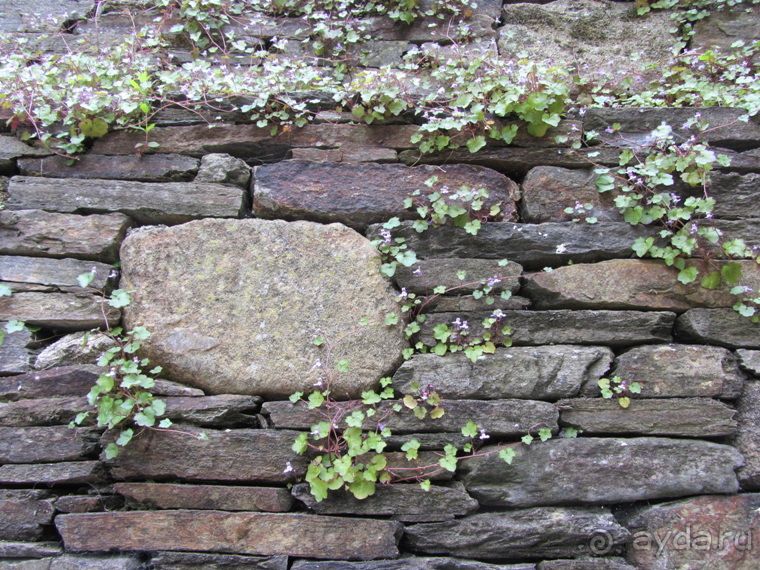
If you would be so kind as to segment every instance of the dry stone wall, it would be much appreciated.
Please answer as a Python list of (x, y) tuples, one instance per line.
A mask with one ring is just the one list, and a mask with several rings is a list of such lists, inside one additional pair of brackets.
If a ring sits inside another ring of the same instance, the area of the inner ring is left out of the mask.
[[(519, 135), (511, 146), (421, 155), (410, 141), (416, 125), (361, 125), (327, 111), (320, 122), (274, 136), (234, 115), (214, 130), (178, 110), (167, 110), (152, 134), (160, 147), (140, 157), (133, 150), (142, 133), (110, 132), (74, 164), (0, 133), (0, 166), (8, 196), (0, 217), (0, 278), (14, 293), (0, 299), (0, 320), (18, 319), (41, 329), (10, 334), (0, 349), (0, 569), (140, 569), (231, 568), (293, 570), (601, 570), (693, 568), (747, 569), (760, 567), (760, 328), (732, 311), (728, 294), (679, 284), (671, 268), (633, 256), (631, 242), (656, 230), (624, 223), (611, 201), (596, 192), (587, 154), (600, 164), (616, 164), (615, 148), (571, 150), (580, 133), (618, 123), (626, 138), (644, 140), (659, 123), (682, 124), (695, 109), (596, 109), (567, 118), (541, 139)], [(436, 387), (447, 414), (433, 422), (391, 413), (388, 462), (399, 467), (436, 463), (445, 445), (465, 443), (459, 428), (472, 419), (490, 435), (489, 444), (515, 441), (536, 426), (577, 429), (580, 436), (521, 446), (510, 466), (494, 456), (464, 459), (455, 473), (437, 471), (429, 492), (412, 483), (378, 487), (376, 494), (360, 502), (342, 490), (317, 503), (302, 482), (309, 461), (290, 449), (295, 437), (320, 419), (318, 412), (286, 398), (319, 380), (318, 349), (309, 342), (317, 334), (333, 339), (352, 366), (334, 395), (350, 399), (389, 374), (398, 398), (413, 392), (413, 384)], [(471, 48), (566, 56), (569, 42), (588, 42), (581, 64), (599, 67), (624, 35), (656, 59), (666, 22), (655, 15), (645, 34), (630, 32), (629, 4), (558, 1), (545, 4), (484, 1), (470, 23), (480, 33)], [(101, 371), (93, 364), (111, 340), (86, 332), (104, 322), (147, 325), (154, 334), (144, 351), (167, 372), (153, 391), (167, 403), (167, 415), (182, 431), (144, 431), (111, 461), (102, 452), (115, 435), (91, 424), (70, 430), (66, 425), (88, 406), (85, 395)], [(466, 295), (443, 295), (431, 303), (419, 339), (434, 347), (433, 326), (466, 319), (475, 331), (495, 309), (503, 311), (515, 344), (472, 362), (462, 354), (402, 356), (402, 324), (385, 325), (387, 313), (402, 315), (395, 299), (401, 289), (422, 294), (441, 284), (456, 285), (460, 269), (476, 280), (503, 272), (502, 289), (513, 294), (492, 304)], [(734, 122), (740, 109), (701, 108), (710, 125), (734, 125), (710, 130), (710, 144), (733, 158), (713, 177), (717, 224), (757, 244), (760, 224), (760, 124)], [(402, 201), (434, 172), (444, 184), (486, 187), (502, 215), (473, 235), (449, 226), (416, 233)], [(449, 41), (437, 27), (385, 28), (378, 22), (372, 51), (376, 65), (391, 63), (411, 45)], [(417, 253), (418, 262), (388, 280), (379, 274), (380, 258), (369, 242), (392, 215), (404, 220), (394, 231)], [(75, 277), (94, 268), (97, 289), (133, 289), (135, 302), (123, 311), (103, 308)], [(600, 397), (597, 380), (613, 374), (643, 387), (628, 409)], [(3, 30), (29, 36), (35, 29), (23, 8), (4, 2)], [(599, 224), (574, 223), (564, 211), (578, 200), (591, 203)], [(699, 25), (694, 41), (722, 42), (739, 27)], [(114, 15), (93, 31), (82, 21), (77, 33), (125, 33)], [(289, 22), (277, 20), (251, 33), (263, 39), (287, 33)], [(407, 462), (399, 447), (411, 436), (422, 442), (419, 460)], [(27, 10), (57, 14), (64, 8), (40, 1)], [(760, 272), (748, 262), (745, 279), (757, 289)]]

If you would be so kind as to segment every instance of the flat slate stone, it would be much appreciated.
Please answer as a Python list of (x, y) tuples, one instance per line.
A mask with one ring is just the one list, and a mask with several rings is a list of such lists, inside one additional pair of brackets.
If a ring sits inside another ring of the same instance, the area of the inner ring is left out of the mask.
[(291, 495), (285, 488), (206, 485), (193, 485), (149, 483), (118, 483), (113, 486), (115, 492), (126, 497), (128, 506), (152, 509), (185, 509), (245, 511), (286, 512), (290, 510), (293, 500)]
[(702, 438), (728, 436), (735, 434), (738, 428), (736, 417), (737, 411), (722, 402), (707, 398), (661, 399), (634, 399), (628, 408), (623, 409), (615, 398), (610, 400), (595, 398), (561, 400), (556, 404), (560, 412), (560, 426), (579, 429), (585, 434), (646, 435)]
[(4, 135), (0, 135), (0, 160), (9, 162), (20, 158), (26, 157), (45, 156), (50, 154), (49, 152), (39, 148), (28, 145), (18, 139), (14, 136)]
[(521, 178), (533, 168), (541, 166), (550, 166), (574, 169), (587, 169), (593, 166), (593, 162), (606, 166), (618, 166), (620, 151), (612, 148), (566, 149), (544, 148), (518, 148), (512, 147), (500, 148), (486, 147), (474, 154), (465, 149), (456, 149), (439, 153), (420, 154), (419, 150), (405, 150), (399, 153), (399, 161), (408, 165), (419, 164), (443, 164), (451, 162), (484, 166)]
[(757, 516), (757, 510), (760, 506), (760, 494), (744, 494), (736, 496), (712, 496), (698, 497), (646, 507), (632, 514), (624, 523), (631, 532), (631, 541), (628, 547), (627, 560), (638, 569), (651, 570), (662, 568), (708, 568), (716, 570), (750, 570), (757, 567), (759, 559), (754, 545), (760, 526)]
[(56, 519), (56, 526), (62, 537), (67, 551), (105, 551), (116, 549), (123, 551), (141, 551), (162, 550), (168, 545), (177, 550), (264, 555), (284, 555), (326, 559), (362, 559), (393, 558), (398, 556), (397, 542), (402, 532), (400, 522), (293, 514), (253, 513), (233, 513), (218, 511), (179, 510), (175, 511), (94, 513), (59, 515)]
[[(0, 404), (0, 426), (17, 427), (46, 426), (67, 426), (81, 412), (91, 408), (85, 396), (76, 398), (41, 398), (28, 400), (24, 399)], [(85, 422), (85, 426), (92, 421), (92, 417), (89, 422)]]
[[(504, 311), (505, 317), (503, 322), (512, 328), (512, 340), (515, 345), (536, 345), (559, 344), (602, 345), (615, 348), (645, 343), (666, 342), (672, 341), (671, 331), (676, 314), (669, 312), (608, 311), (576, 310), (552, 310), (550, 311)], [(449, 324), (457, 318), (467, 319), (471, 327), (471, 334), (476, 336), (482, 333), (482, 319), (492, 316), (490, 311), (482, 313), (431, 313), (421, 327), (420, 338), (427, 346), (434, 346), (437, 342), (433, 336), (433, 327), (439, 323)]]
[(557, 557), (569, 557), (592, 554), (590, 550), (590, 540), (597, 532), (610, 539), (610, 553), (620, 552), (629, 536), (627, 530), (618, 524), (608, 510), (602, 508), (550, 507), (544, 508), (518, 509), (503, 513), (478, 514), (457, 520), (408, 526), (405, 530), (405, 539), (413, 551), (431, 554), (445, 554), (482, 559), (537, 559)]
[(585, 382), (595, 382), (604, 375), (609, 368), (613, 357), (612, 351), (606, 347), (589, 347), (566, 345), (553, 346), (500, 348), (493, 354), (474, 362), (461, 353), (447, 355), (442, 358), (432, 354), (419, 354), (404, 362), (393, 376), (393, 388), (404, 394), (412, 393), (411, 384), (416, 381), (422, 387), (431, 386), (445, 399), (483, 399), (518, 398), (552, 400), (576, 396)]
[(744, 456), (745, 464), (738, 472), (739, 481), (743, 490), (748, 491), (760, 491), (760, 383), (753, 381), (746, 383), (741, 396), (736, 403), (738, 411), (738, 432), (731, 442)]
[[(716, 202), (714, 213), (716, 218), (733, 219), (741, 219), (760, 218), (760, 174), (756, 173), (746, 174), (716, 172), (710, 174), (710, 196), (715, 198)], [(757, 236), (745, 236), (751, 238)]]
[[(583, 558), (575, 560), (557, 560), (543, 561), (537, 566), (537, 570), (637, 570), (636, 567), (627, 564), (623, 558), (616, 557), (610, 558)], [(606, 549), (606, 541), (604, 535), (596, 535), (601, 537), (602, 550)]]
[[(708, 346), (671, 344), (663, 345), (635, 347), (617, 356), (614, 374), (629, 382), (640, 382), (641, 392), (636, 398), (707, 397), (734, 399), (740, 395), (744, 382), (743, 374), (738, 369), (736, 358), (726, 349)], [(594, 383), (587, 383), (581, 391), (584, 396), (599, 396), (599, 387)]]
[[(723, 286), (713, 290), (702, 288), (698, 282), (686, 285), (677, 280), (678, 271), (657, 260), (616, 259), (590, 264), (575, 264), (550, 271), (527, 275), (522, 293), (531, 299), (533, 306), (538, 309), (620, 309), (684, 311), (696, 307), (718, 308), (731, 307), (736, 303), (736, 297), (729, 293), (730, 286)], [(743, 274), (741, 283), (756, 289), (760, 286), (760, 269), (754, 261), (741, 262)]]
[[(134, 291), (132, 302), (125, 310), (125, 326), (144, 325), (153, 333), (142, 345), (142, 354), (163, 367), (167, 377), (214, 394), (230, 393), (259, 395), (283, 400), (296, 391), (308, 389), (325, 372), (317, 369), (317, 361), (325, 358), (325, 348), (312, 344), (319, 334), (332, 349), (332, 367), (343, 358), (349, 362), (348, 374), (329, 369), (334, 396), (359, 395), (397, 367), (405, 344), (402, 318), (392, 327), (385, 324), (386, 313), (401, 315), (396, 292), (380, 274), (381, 256), (365, 237), (342, 225), (256, 220), (202, 220), (172, 228), (142, 230), (127, 237), (122, 248), (122, 288)], [(368, 326), (358, 326), (361, 319), (367, 319)]]
[(98, 461), (79, 461), (73, 462), (26, 464), (8, 464), (0, 466), (0, 483), (18, 485), (84, 485), (101, 483), (105, 482), (105, 475), (102, 464)]
[(99, 356), (109, 348), (115, 345), (115, 341), (104, 333), (88, 331), (83, 331), (63, 336), (52, 344), (44, 348), (37, 356), (34, 363), (34, 368), (38, 370), (46, 370), (51, 368), (78, 365), (92, 365), (97, 362)]
[(11, 179), (9, 187), (8, 210), (40, 209), (63, 213), (97, 213), (120, 212), (129, 216), (142, 224), (180, 224), (194, 219), (219, 217), (238, 218), (246, 211), (246, 197), (241, 189), (231, 186), (207, 183), (181, 182), (152, 183), (112, 180), (80, 180), (17, 176)]
[(297, 560), (292, 565), (291, 570), (498, 570), (535, 570), (536, 566), (530, 563), (512, 564), (493, 564), (458, 558), (430, 557), (415, 557), (408, 556), (395, 560), (364, 562), (319, 561)]
[(152, 567), (156, 570), (195, 570), (199, 568), (222, 568), (226, 570), (288, 570), (288, 555), (279, 555), (264, 557), (222, 554), (208, 554), (164, 551), (160, 551), (153, 556), (150, 561)]
[[(29, 325), (35, 325), (48, 328), (67, 330), (87, 330), (104, 326), (104, 318), (98, 298), (93, 295), (80, 295), (68, 293), (56, 293), (26, 292), (0, 298), (0, 313), (9, 318), (20, 320)], [(105, 311), (109, 326), (114, 326), (119, 322), (121, 312), (105, 304)]]
[[(632, 257), (631, 245), (636, 238), (649, 235), (651, 230), (642, 226), (632, 226), (626, 223), (579, 224), (571, 223), (520, 224), (508, 222), (491, 222), (483, 224), (477, 235), (473, 236), (454, 226), (431, 228), (420, 234), (414, 230), (409, 222), (402, 222), (401, 226), (393, 230), (393, 237), (404, 237), (408, 246), (422, 259), (453, 258), (508, 259), (520, 264), (529, 270), (566, 265), (571, 260), (575, 263), (590, 263), (611, 259)], [(370, 226), (368, 234), (372, 239), (378, 239), (380, 226)]]
[(521, 507), (558, 504), (606, 504), (681, 497), (697, 494), (722, 493), (737, 493), (739, 485), (734, 471), (744, 464), (742, 456), (735, 448), (710, 442), (660, 438), (582, 438), (573, 439), (555, 439), (545, 442), (518, 446), (512, 464), (508, 465), (494, 454), (460, 461), (459, 469), (468, 492), (483, 506), (502, 507)]
[[(612, 200), (611, 193), (599, 193), (594, 182), (598, 175), (591, 169), (572, 169), (550, 166), (539, 166), (530, 170), (521, 185), (522, 193), (521, 205), (522, 221), (532, 223), (557, 222), (570, 221), (575, 218), (585, 221), (586, 217), (594, 217), (602, 221), (620, 221), (621, 217)], [(565, 208), (575, 208), (578, 202), (582, 205), (591, 204), (591, 210), (584, 210), (585, 214), (580, 217), (577, 212), (567, 214)]]
[(37, 541), (42, 539), (45, 526), (51, 524), (54, 514), (53, 501), (44, 491), (36, 490), (13, 490), (1, 489), (0, 494), (0, 540), (11, 541)]
[(478, 503), (468, 495), (461, 483), (455, 482), (446, 486), (432, 485), (428, 491), (423, 490), (418, 484), (406, 484), (378, 485), (374, 494), (360, 501), (356, 500), (348, 491), (333, 492), (323, 501), (317, 502), (311, 494), (307, 483), (295, 485), (292, 490), (293, 496), (305, 504), (308, 509), (320, 515), (335, 515), (344, 514), (364, 516), (389, 516), (396, 520), (406, 521), (409, 517), (416, 522), (445, 520), (471, 513), (478, 508)]
[(192, 180), (199, 167), (199, 161), (194, 158), (173, 154), (159, 154), (138, 156), (134, 154), (129, 156), (112, 156), (92, 154), (78, 155), (74, 164), (70, 166), (68, 157), (57, 156), (29, 159), (19, 159), (18, 164), (19, 172), (25, 176), (52, 176), (56, 178), (130, 180), (149, 182), (175, 182)]
[(746, 45), (751, 45), (760, 35), (760, 15), (756, 7), (746, 6), (737, 6), (735, 10), (713, 10), (706, 18), (698, 20), (694, 25), (694, 35), (691, 39), (691, 47), (698, 50), (714, 50), (718, 48), (722, 51), (728, 51), (734, 42), (741, 40)]
[(428, 301), (425, 308), (425, 312), (480, 312), (488, 310), (493, 311), (497, 309), (505, 310), (524, 310), (529, 308), (530, 302), (527, 298), (514, 295), (505, 300), (499, 296), (493, 298), (494, 302), (489, 305), (485, 296), (475, 300), (471, 295), (466, 295), (462, 296), (445, 296), (437, 297)]
[[(467, 165), (452, 165), (436, 168), (429, 166), (410, 167), (396, 164), (353, 164), (291, 160), (255, 167), (254, 172), (253, 197), (253, 212), (256, 217), (292, 220), (305, 219), (323, 223), (339, 222), (360, 230), (374, 223), (383, 223), (390, 218), (415, 219), (416, 213), (403, 207), (404, 199), (411, 196), (412, 192), (419, 190), (426, 194), (445, 186), (456, 192), (463, 185), (475, 189), (485, 188), (490, 194), (485, 203), (485, 212), (492, 204), (501, 203), (502, 213), (500, 219), (517, 220), (515, 201), (519, 196), (519, 186), (501, 173), (485, 168)], [(431, 190), (423, 183), (433, 175), (438, 176), (438, 183)]]
[[(404, 409), (400, 412), (393, 412), (392, 406), (398, 402), (389, 400), (378, 405), (377, 417), (383, 418), (381, 423), (395, 433), (455, 432), (459, 430), (471, 419), (477, 421), (480, 427), (493, 436), (510, 436), (523, 435), (535, 426), (548, 427), (553, 431), (557, 430), (557, 412), (554, 406), (545, 402), (526, 400), (442, 400), (438, 407), (444, 408), (444, 415), (434, 420), (429, 419), (419, 420), (410, 410)], [(276, 428), (307, 429), (324, 419), (324, 411), (317, 409), (309, 410), (305, 401), (295, 405), (288, 402), (266, 402), (261, 409), (267, 414)], [(361, 408), (359, 401), (345, 402), (346, 410)], [(371, 417), (364, 426), (373, 428), (378, 423)]]
[[(122, 498), (114, 495), (97, 494), (91, 495), (65, 495), (57, 499), (54, 504), (56, 511), (64, 513), (73, 513), (96, 512), (119, 510), (123, 507), (124, 502)], [(98, 493), (98, 490), (93, 491)]]
[(60, 258), (67, 257), (112, 263), (118, 259), (118, 250), (128, 228), (132, 223), (131, 219), (122, 214), (95, 214), (86, 216), (45, 212), (41, 210), (2, 210), (0, 214), (0, 255), (21, 255)]
[(208, 182), (233, 184), (242, 188), (247, 189), (250, 183), (252, 172), (250, 167), (242, 160), (223, 153), (214, 153), (205, 155), (201, 160), (198, 173), (194, 180), (197, 182)]
[(360, 147), (358, 148), (348, 147), (344, 149), (293, 148), (289, 157), (296, 160), (301, 160), (317, 162), (332, 162), (355, 163), (371, 162), (376, 163), (394, 163), (398, 162), (398, 154), (396, 150), (380, 147)]
[(50, 556), (59, 556), (63, 551), (62, 546), (56, 542), (24, 542), (0, 541), (0, 560), (7, 558), (44, 558)]
[(214, 396), (170, 397), (162, 397), (167, 407), (165, 416), (173, 421), (187, 423), (200, 426), (215, 427), (260, 427), (256, 414), (260, 410), (261, 397), (229, 394), (223, 394)]
[(690, 310), (677, 318), (675, 330), (678, 337), (686, 341), (713, 344), (730, 348), (760, 348), (760, 326), (751, 322), (750, 318), (744, 317), (730, 309), (710, 309), (699, 308)]
[[(158, 142), (160, 151), (164, 153), (174, 153), (198, 157), (212, 153), (226, 153), (244, 160), (266, 156), (277, 150), (305, 147), (333, 147), (376, 146), (395, 149), (411, 149), (417, 147), (409, 140), (419, 129), (414, 125), (383, 125), (309, 124), (271, 137), (270, 128), (261, 128), (254, 125), (234, 125), (230, 124), (216, 125), (211, 129), (206, 123), (199, 125), (154, 128), (151, 132), (151, 140)], [(92, 152), (97, 154), (126, 155), (134, 154), (135, 143), (145, 142), (143, 133), (127, 131), (117, 131), (106, 135), (95, 142)], [(146, 153), (153, 152), (149, 148)]]
[[(447, 288), (445, 295), (469, 295), (476, 289), (486, 286), (491, 287), (493, 295), (505, 291), (516, 292), (520, 287), (520, 276), (522, 272), (522, 266), (512, 261), (501, 267), (496, 260), (470, 259), (430, 259), (418, 262), (409, 267), (398, 264), (394, 277), (398, 287), (406, 289), (408, 292), (423, 295), (432, 295), (435, 288), (441, 286)], [(459, 272), (464, 272), (464, 278), (460, 279)]]
[(42, 371), (38, 371), (9, 378), (0, 378), (0, 401), (24, 399), (75, 396), (83, 396), (88, 392), (99, 376), (99, 369), (94, 366), (68, 366)]
[[(108, 462), (113, 477), (118, 480), (150, 479), (156, 481), (179, 480), (244, 482), (258, 484), (294, 482), (296, 476), (304, 475), (308, 459), (292, 452), (291, 447), (298, 433), (294, 431), (261, 429), (207, 430), (181, 426), (180, 433), (160, 430), (144, 432), (122, 449), (116, 458)], [(104, 437), (103, 446), (114, 439), (108, 432)], [(208, 440), (200, 440), (193, 436), (199, 433), (206, 433)], [(294, 473), (284, 473), (288, 461), (293, 467)]]
[[(739, 120), (739, 117), (748, 115), (745, 109), (723, 107), (685, 108), (599, 108), (589, 109), (583, 117), (583, 131), (595, 130), (599, 135), (600, 140), (614, 144), (621, 136), (630, 141), (643, 137), (642, 142), (648, 137), (649, 133), (664, 122), (674, 129), (675, 134), (686, 138), (693, 133), (682, 130), (682, 125), (688, 120), (694, 118), (696, 113), (701, 114), (701, 120), (709, 123), (710, 128), (700, 140), (715, 146), (739, 150), (755, 148), (760, 137), (760, 126), (754, 118), (746, 122)], [(620, 128), (613, 134), (605, 134), (605, 129), (613, 124), (619, 124)]]
[(38, 284), (64, 288), (73, 288), (82, 291), (77, 279), (80, 274), (94, 272), (94, 278), (89, 287), (100, 289), (104, 288), (112, 270), (112, 266), (102, 263), (68, 258), (60, 259), (50, 259), (34, 257), (0, 255), (0, 280), (21, 283)]
[(62, 461), (75, 461), (85, 459), (94, 455), (99, 451), (100, 432), (89, 428), (78, 428), (72, 429), (67, 426), (62, 426), (36, 427), (0, 427), (0, 463), (5, 464), (28, 463), (42, 463)]
[(736, 351), (740, 366), (748, 372), (757, 376), (760, 376), (760, 350), (750, 350), (740, 349)]
[[(31, 347), (34, 338), (28, 329), (24, 329), (11, 334), (6, 334), (5, 338), (0, 348), (0, 386), (4, 385), (5, 379), (1, 376), (13, 374), (22, 374), (31, 370), (31, 365), (34, 353)], [(6, 323), (0, 320), (0, 327), (4, 328)], [(0, 393), (2, 393), (2, 388), (0, 388)]]

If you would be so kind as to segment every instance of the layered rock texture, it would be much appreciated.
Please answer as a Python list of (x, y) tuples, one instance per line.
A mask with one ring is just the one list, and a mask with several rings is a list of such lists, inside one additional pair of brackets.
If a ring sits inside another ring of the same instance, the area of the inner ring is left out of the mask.
[[(631, 243), (660, 229), (624, 223), (610, 196), (596, 192), (594, 165), (616, 165), (620, 150), (608, 127), (631, 141), (645, 141), (662, 122), (681, 126), (696, 109), (593, 109), (567, 117), (540, 139), (520, 130), (512, 144), (421, 155), (410, 138), (419, 128), (410, 115), (372, 126), (356, 121), (327, 98), (316, 122), (275, 135), (240, 113), (162, 109), (149, 136), (160, 146), (137, 156), (144, 133), (119, 131), (103, 136), (75, 165), (5, 133), (0, 139), (0, 185), (8, 191), (0, 217), (0, 281), (14, 294), (0, 297), (0, 324), (16, 319), (39, 328), (10, 333), (0, 347), (0, 569), (181, 570), (195, 568), (294, 570), (576, 570), (756, 569), (760, 562), (760, 326), (734, 312), (731, 293), (679, 283), (671, 267), (633, 254)], [(398, 65), (411, 49), (449, 49), (539, 59), (616, 86), (669, 54), (671, 20), (661, 11), (636, 21), (632, 3), (582, 0), (525, 3), (479, 0), (477, 8), (454, 19), (468, 24), (475, 40), (455, 47), (441, 22), (426, 20), (411, 26), (374, 21), (367, 66)], [(322, 409), (287, 400), (292, 393), (330, 384), (331, 395), (350, 410), (383, 378), (395, 392), (362, 427), (393, 430), (384, 454), (396, 472), (439, 463), (447, 445), (475, 444), (476, 456), (461, 460), (454, 471), (438, 468), (427, 491), (410, 478), (359, 501), (342, 489), (317, 502), (304, 481), (310, 458), (293, 452), (293, 440), (326, 419)], [(149, 328), (140, 356), (164, 368), (155, 388), (177, 430), (141, 430), (114, 460), (103, 453), (116, 434), (96, 426), (92, 415), (76, 430), (66, 426), (88, 407), (87, 393), (102, 371), (94, 362), (115, 342), (101, 331), (106, 325)], [(733, 159), (713, 173), (710, 195), (716, 198), (715, 224), (727, 234), (757, 245), (760, 225), (760, 127), (756, 118), (740, 122), (744, 110), (715, 107), (699, 111), (710, 125), (705, 142)], [(439, 188), (484, 188), (501, 210), (474, 235), (450, 224), (418, 232), (404, 200), (416, 190), (429, 194), (425, 181), (435, 174)], [(132, 33), (132, 23), (115, 11), (94, 22), (90, 2), (0, 2), (0, 30), (25, 38), (74, 17), (83, 38)], [(511, 328), (512, 343), (473, 360), (461, 353), (401, 355), (415, 343), (431, 349), (442, 324), (479, 334), (490, 317)], [(725, 46), (757, 35), (757, 11), (716, 14), (696, 24), (691, 47)], [(275, 17), (248, 26), (241, 16), (235, 31), (271, 44), (276, 37), (299, 38), (299, 20)], [(415, 254), (388, 279), (373, 240), (395, 244), (400, 237)], [(420, 390), (438, 392), (445, 414), (436, 420), (416, 418), (403, 403)], [(601, 396), (598, 381), (615, 376), (642, 387), (627, 406)], [(406, 341), (400, 302), (417, 295), (427, 316), (412, 342)], [(131, 292), (132, 303), (123, 309), (103, 304), (101, 293), (119, 287)], [(572, 150), (581, 132), (595, 130), (607, 145)], [(743, 285), (759, 288), (759, 268), (745, 262)], [(412, 437), (420, 442), (419, 458), (407, 459), (401, 447)], [(597, 223), (572, 222), (577, 201)], [(509, 445), (515, 454), (509, 465), (492, 452)], [(76, 276), (90, 271), (95, 279), (84, 289)], [(477, 425), (475, 439), (460, 431), (470, 420)], [(491, 295), (472, 294), (488, 282)]]

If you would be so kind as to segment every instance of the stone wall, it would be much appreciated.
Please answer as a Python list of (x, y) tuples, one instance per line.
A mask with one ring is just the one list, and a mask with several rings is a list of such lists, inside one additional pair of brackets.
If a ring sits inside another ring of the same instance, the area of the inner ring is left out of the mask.
[[(0, 277), (15, 293), (0, 299), (0, 318), (23, 320), (41, 331), (10, 334), (0, 349), (0, 568), (47, 569), (91, 568), (428, 569), (567, 569), (756, 568), (760, 563), (760, 430), (760, 329), (733, 311), (730, 294), (681, 285), (669, 267), (633, 256), (632, 240), (657, 230), (624, 224), (611, 202), (598, 195), (585, 153), (604, 165), (617, 163), (613, 148), (570, 150), (579, 133), (617, 123), (626, 137), (644, 136), (663, 121), (680, 126), (695, 109), (594, 109), (571, 115), (542, 139), (519, 135), (512, 145), (420, 156), (408, 140), (417, 127), (407, 124), (366, 126), (335, 113), (276, 137), (235, 117), (213, 129), (180, 112), (168, 113), (152, 134), (159, 148), (137, 157), (133, 133), (111, 132), (75, 163), (0, 134), (0, 166), (8, 196), (0, 217)], [(310, 343), (317, 333), (329, 339), (353, 367), (332, 386), (339, 399), (351, 398), (389, 374), (399, 398), (415, 383), (434, 386), (444, 400), (445, 417), (429, 422), (391, 414), (391, 461), (404, 465), (399, 446), (409, 436), (421, 440), (421, 458), (435, 461), (446, 443), (462, 444), (461, 425), (473, 419), (491, 435), (486, 444), (516, 441), (535, 426), (578, 429), (580, 435), (519, 447), (512, 465), (491, 456), (462, 460), (456, 473), (437, 473), (429, 492), (412, 483), (383, 487), (362, 502), (340, 491), (317, 504), (301, 482), (308, 461), (290, 450), (295, 436), (315, 423), (315, 412), (287, 400), (289, 394), (314, 385), (320, 351)], [(154, 333), (144, 352), (167, 372), (156, 388), (179, 431), (144, 431), (112, 461), (102, 453), (114, 435), (91, 425), (69, 430), (100, 370), (93, 364), (110, 340), (83, 333), (104, 322), (146, 326)], [(474, 327), (497, 308), (505, 313), (515, 344), (472, 362), (462, 354), (418, 354), (403, 362), (401, 326), (382, 323), (401, 289), (422, 294), (439, 284), (457, 284), (459, 269), (475, 280), (506, 271), (500, 287), (513, 295), (490, 306), (470, 296), (444, 295), (431, 305), (419, 338), (433, 346), (433, 326), (463, 318)], [(471, 23), (507, 57), (512, 48), (531, 51), (543, 29), (555, 43), (540, 46), (560, 60), (569, 41), (588, 42), (584, 65), (597, 66), (625, 32), (627, 4), (607, 4), (606, 16), (582, 10), (571, 17), (562, 0), (545, 5), (484, 2)], [(760, 124), (735, 122), (741, 109), (707, 108), (699, 110), (712, 127), (709, 143), (733, 159), (712, 176), (718, 227), (760, 243)], [(415, 233), (402, 200), (433, 174), (444, 184), (484, 187), (502, 204), (502, 221), (486, 223), (475, 237), (451, 226)], [(379, 274), (380, 258), (368, 242), (392, 215), (420, 261), (388, 281)], [(378, 28), (376, 53), (384, 59), (427, 41), (447, 42), (425, 26), (403, 36)], [(94, 269), (100, 290), (120, 286), (135, 292), (128, 309), (103, 311), (95, 295), (79, 286), (76, 276)], [(597, 380), (614, 374), (643, 386), (628, 409), (600, 397)], [(564, 211), (578, 200), (592, 203), (597, 224), (573, 223)], [(26, 18), (7, 2), (6, 31), (30, 34)], [(701, 27), (709, 42), (723, 42), (735, 26)], [(584, 37), (585, 21), (611, 20), (592, 38)], [(746, 283), (760, 284), (758, 267), (746, 263)], [(641, 49), (658, 49), (655, 41), (641, 33)], [(566, 147), (554, 142), (557, 133), (568, 135)]]

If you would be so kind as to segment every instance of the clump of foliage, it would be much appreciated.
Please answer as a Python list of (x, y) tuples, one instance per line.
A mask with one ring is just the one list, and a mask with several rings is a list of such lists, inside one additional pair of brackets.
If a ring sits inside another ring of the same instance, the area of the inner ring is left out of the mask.
[(616, 398), (621, 408), (628, 408), (631, 403), (630, 395), (635, 394), (640, 394), (641, 390), (641, 385), (637, 382), (629, 382), (622, 380), (618, 375), (611, 378), (601, 378), (598, 382), (601, 392), (601, 396), (606, 399)]

